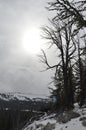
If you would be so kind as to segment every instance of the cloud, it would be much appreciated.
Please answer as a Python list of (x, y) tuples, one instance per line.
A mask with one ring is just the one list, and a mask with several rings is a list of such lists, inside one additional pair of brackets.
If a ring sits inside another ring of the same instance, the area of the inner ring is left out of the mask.
[(49, 84), (51, 72), (40, 73), (39, 71), (41, 67), (41, 65), (37, 62), (38, 58), (33, 56), (29, 56), (23, 53), (23, 52), (21, 49), (21, 39), (23, 34), (25, 30), (30, 28), (34, 26), (34, 27), (38, 28), (42, 25), (46, 23), (47, 15), (45, 8), (44, 8), (46, 4), (46, 0), (41, 0), (43, 1), (37, 0), (0, 0), (0, 90), (7, 91), (14, 91), (27, 92), (42, 93), (49, 94), (49, 92), (47, 88), (48, 82)]

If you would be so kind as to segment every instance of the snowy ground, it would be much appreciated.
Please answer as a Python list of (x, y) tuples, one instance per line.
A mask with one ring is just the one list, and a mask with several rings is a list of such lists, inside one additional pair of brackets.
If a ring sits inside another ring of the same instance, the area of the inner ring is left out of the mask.
[(64, 123), (58, 122), (56, 116), (55, 118), (55, 114), (49, 115), (50, 116), (46, 115), (45, 116), (40, 118), (40, 120), (36, 121), (35, 121), (31, 124), (30, 125), (26, 125), (25, 128), (21, 129), (24, 130), (86, 130), (86, 108), (79, 109), (78, 105), (76, 103), (75, 108), (73, 111), (78, 113), (81, 115), (79, 117), (71, 119), (71, 120), (66, 123)]

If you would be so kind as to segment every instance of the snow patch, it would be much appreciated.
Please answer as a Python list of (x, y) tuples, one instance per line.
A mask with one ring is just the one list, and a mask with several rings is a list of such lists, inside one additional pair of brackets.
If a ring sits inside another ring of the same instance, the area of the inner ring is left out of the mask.
[(33, 122), (32, 124), (24, 126), (26, 127), (21, 130), (86, 130), (86, 127), (84, 126), (83, 125), (82, 120), (79, 119), (84, 116), (85, 118), (84, 118), (86, 122), (86, 109), (86, 108), (84, 108), (80, 109), (78, 105), (79, 104), (75, 104), (75, 108), (74, 111), (77, 111), (80, 115), (80, 117), (74, 118), (69, 121), (66, 123), (59, 123), (56, 118), (56, 114), (48, 115), (46, 114), (38, 120)]

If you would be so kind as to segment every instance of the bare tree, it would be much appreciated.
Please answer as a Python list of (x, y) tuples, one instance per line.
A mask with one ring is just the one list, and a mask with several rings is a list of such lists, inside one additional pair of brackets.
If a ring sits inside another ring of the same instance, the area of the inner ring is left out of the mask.
[(56, 15), (53, 19), (53, 20), (58, 21), (58, 19), (63, 20), (71, 18), (70, 22), (77, 25), (78, 29), (77, 30), (83, 27), (86, 27), (86, 20), (84, 14), (84, 13), (86, 10), (86, 1), (84, 0), (78, 0), (80, 1), (72, 0), (68, 1), (70, 0), (56, 0), (53, 2), (49, 2), (48, 4), (50, 5), (46, 8), (48, 8), (48, 10), (52, 11), (56, 11)]
[[(57, 53), (59, 49), (59, 51), (58, 58), (59, 56), (60, 60), (57, 64), (53, 65), (50, 65), (45, 52), (42, 49), (42, 55), (40, 56), (43, 63), (46, 64), (46, 70), (50, 69), (55, 68), (55, 73), (54, 80), (56, 83), (56, 80), (60, 79), (59, 75), (59, 69), (61, 70), (62, 74), (63, 82), (63, 86), (60, 86), (60, 88), (63, 87), (63, 94), (62, 98), (63, 98), (64, 107), (70, 107), (72, 103), (72, 107), (73, 106), (74, 98), (74, 92), (75, 90), (73, 81), (74, 77), (73, 64), (75, 64), (77, 60), (78, 62), (79, 76), (79, 81), (81, 82), (78, 82), (80, 87), (80, 93), (81, 101), (79, 101), (83, 104), (82, 102), (84, 101), (86, 96), (83, 96), (86, 94), (84, 93), (86, 90), (86, 81), (85, 83), (86, 76), (86, 68), (85, 70), (86, 65), (85, 62), (84, 62), (86, 59), (86, 39), (85, 42), (85, 46), (80, 48), (80, 44), (82, 44), (83, 43), (79, 40), (84, 38), (86, 38), (86, 34), (84, 32), (83, 36), (78, 38), (77, 35), (81, 29), (85, 28), (86, 26), (86, 19), (85, 15), (86, 9), (86, 1), (84, 0), (80, 1), (82, 0), (77, 1), (75, 0), (55, 0), (53, 3), (53, 1), (48, 3), (48, 8), (47, 6), (48, 11), (55, 11), (56, 15), (53, 16), (52, 20), (49, 20), (51, 24), (50, 28), (49, 26), (46, 26), (42, 28), (42, 29), (44, 33), (43, 38), (44, 38), (48, 41), (51, 46), (54, 45), (57, 47)], [(83, 59), (81, 55), (83, 55), (84, 58), (85, 56), (85, 60), (83, 62)], [(77, 57), (75, 57), (75, 52), (78, 53)], [(56, 86), (59, 86), (59, 83), (57, 83)], [(76, 50), (76, 48), (77, 44), (78, 46)], [(85, 78), (81, 78), (84, 76)], [(59, 78), (57, 78), (58, 76)], [(82, 51), (82, 54), (81, 53)], [(78, 57), (78, 60), (77, 59)]]
[[(73, 31), (73, 35), (76, 35), (81, 29), (86, 28), (86, 1), (84, 0), (78, 0), (80, 1), (72, 0), (56, 0), (53, 2), (49, 2), (48, 5), (50, 5), (46, 8), (50, 11), (56, 11), (56, 15), (51, 19), (54, 21), (59, 21), (57, 20), (64, 21), (68, 19), (70, 19), (69, 23), (70, 25), (70, 23), (74, 25)], [(83, 49), (84, 53), (86, 53), (86, 45)], [(84, 36), (82, 37), (86, 37), (86, 33), (82, 35)]]
[[(62, 69), (63, 79), (64, 84), (63, 87), (64, 94), (63, 92), (64, 95), (63, 96), (64, 107), (70, 107), (71, 102), (69, 101), (70, 89), (69, 89), (70, 87), (68, 81), (69, 83), (69, 67), (70, 63), (74, 56), (74, 51), (75, 53), (76, 48), (73, 36), (72, 35), (72, 24), (69, 24), (69, 21), (59, 23), (52, 21), (51, 20), (52, 26), (53, 27), (49, 27), (47, 26), (42, 28), (42, 29), (44, 32), (44, 33), (43, 37), (48, 40), (51, 45), (55, 45), (57, 48), (57, 53), (59, 49), (60, 54), (59, 52), (58, 58), (60, 58), (60, 62), (58, 64), (51, 66), (48, 61), (47, 57), (44, 51), (42, 49), (42, 55), (40, 56), (42, 60), (42, 61), (45, 65), (46, 63), (47, 69), (51, 69), (54, 68), (56, 69), (55, 76), (59, 67), (63, 68)], [(64, 28), (61, 27), (65, 26), (64, 27)]]

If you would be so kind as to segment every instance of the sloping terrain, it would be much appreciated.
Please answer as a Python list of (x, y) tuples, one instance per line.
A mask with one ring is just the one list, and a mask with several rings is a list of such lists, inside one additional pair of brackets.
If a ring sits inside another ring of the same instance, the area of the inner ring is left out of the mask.
[[(86, 108), (84, 108), (80, 109), (76, 103), (75, 108), (75, 109), (70, 111), (70, 112), (69, 111), (62, 113), (58, 115), (57, 114), (53, 114), (48, 116), (49, 115), (46, 115), (40, 118), (40, 120), (34, 121), (32, 124), (28, 125), (28, 124), (21, 130), (86, 130)], [(69, 112), (70, 114), (68, 114)]]

